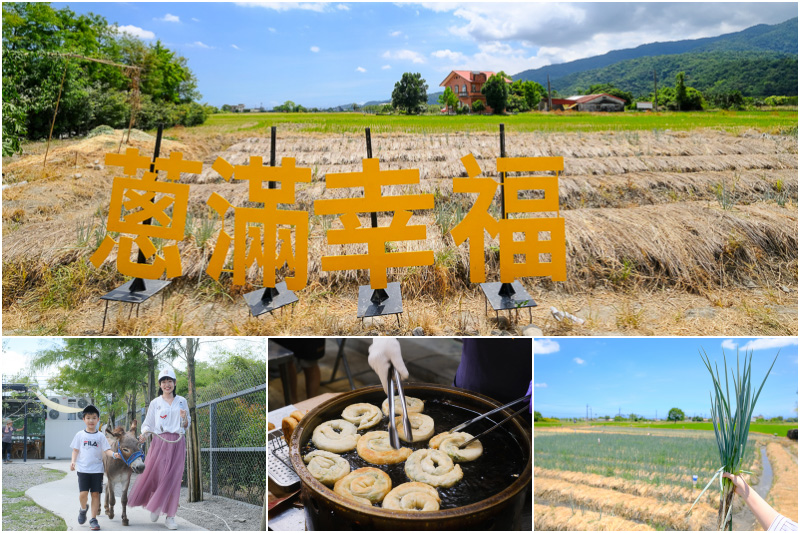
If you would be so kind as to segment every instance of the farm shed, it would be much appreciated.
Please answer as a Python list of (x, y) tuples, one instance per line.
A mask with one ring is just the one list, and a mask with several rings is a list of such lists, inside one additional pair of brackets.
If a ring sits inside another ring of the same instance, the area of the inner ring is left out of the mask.
[[(566, 110), (585, 111), (623, 111), (625, 103), (623, 99), (607, 94), (578, 95), (565, 98), (552, 98), (552, 105), (553, 110), (566, 111)], [(544, 97), (540, 102), (538, 107), (540, 111), (547, 109), (547, 101)]]

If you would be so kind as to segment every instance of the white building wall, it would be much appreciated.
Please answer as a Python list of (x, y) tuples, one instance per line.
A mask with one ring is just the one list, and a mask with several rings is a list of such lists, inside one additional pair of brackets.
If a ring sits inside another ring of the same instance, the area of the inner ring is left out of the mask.
[(72, 451), (70, 445), (76, 433), (86, 427), (82, 420), (66, 420), (67, 414), (61, 412), (59, 418), (55, 420), (48, 418), (45, 423), (45, 458), (66, 459), (70, 459)]

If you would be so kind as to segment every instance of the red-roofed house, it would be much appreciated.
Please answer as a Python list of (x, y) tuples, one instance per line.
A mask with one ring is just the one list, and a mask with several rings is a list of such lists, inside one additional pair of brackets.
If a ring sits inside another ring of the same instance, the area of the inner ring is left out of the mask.
[[(442, 87), (450, 87), (458, 97), (461, 105), (467, 106), (471, 109), (472, 105), (475, 101), (480, 100), (486, 105), (486, 98), (481, 92), (482, 85), (496, 72), (488, 71), (475, 71), (453, 70), (440, 85)], [(487, 105), (486, 110), (490, 112), (493, 110)], [(506, 78), (507, 82), (511, 84), (512, 80)]]
[[(573, 96), (564, 99), (556, 98), (552, 98), (553, 110), (559, 110), (592, 111), (624, 111), (625, 99), (604, 93), (600, 94), (582, 95)], [(539, 105), (540, 110), (546, 109), (547, 101), (544, 97)]]

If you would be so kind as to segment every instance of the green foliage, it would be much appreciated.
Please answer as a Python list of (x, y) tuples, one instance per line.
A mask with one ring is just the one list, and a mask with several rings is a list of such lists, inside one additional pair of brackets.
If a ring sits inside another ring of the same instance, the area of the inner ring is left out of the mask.
[(616, 422), (621, 422), (625, 421), (625, 418), (620, 415), (615, 415), (613, 420)]
[(482, 100), (476, 100), (472, 105), (472, 111), (475, 113), (481, 113), (485, 111), (486, 107)]
[(427, 93), (428, 87), (420, 73), (411, 73), (407, 72), (402, 75), (401, 81), (396, 82), (392, 95), (392, 106), (399, 109), (407, 114), (418, 113), (421, 107), (425, 106), (427, 102)]
[[(142, 100), (165, 108), (160, 113), (167, 126), (199, 124), (209, 112), (200, 112), (191, 105), (200, 96), (196, 88), (196, 80), (183, 57), (165, 47), (160, 41), (149, 45), (127, 34), (120, 34), (101, 16), (93, 14), (77, 15), (68, 8), (55, 9), (47, 3), (20, 3), (3, 3), (3, 122), (4, 154), (19, 150), (19, 138), (38, 139), (47, 137), (58, 101), (58, 114), (53, 130), (53, 136), (83, 134), (103, 123), (118, 128), (128, 125), (131, 111), (130, 102), (131, 79), (119, 67), (63, 56), (68, 53), (141, 67), (140, 86)], [(152, 123), (152, 116), (146, 116), (143, 123)], [(4, 118), (8, 109), (9, 119)]]
[(764, 104), (770, 106), (798, 106), (798, 96), (773, 96), (768, 97), (764, 99)]
[(534, 416), (534, 421), (539, 421), (543, 418), (540, 412), (536, 411), (535, 410), (533, 414)]
[(486, 95), (487, 105), (492, 108), (494, 114), (503, 114), (507, 106), (509, 94), (509, 87), (505, 80), (506, 76), (502, 71), (491, 76), (481, 88), (481, 93)]
[(668, 413), (667, 420), (675, 422), (684, 420), (685, 416), (684, 412), (680, 409), (675, 407), (670, 409)]
[(702, 422), (705, 420), (700, 416), (695, 416), (690, 420), (697, 422)]
[(458, 96), (456, 95), (450, 87), (446, 87), (443, 93), (439, 96), (438, 101), (440, 104), (446, 106), (448, 113), (451, 109), (454, 109), (458, 106), (459, 100)]

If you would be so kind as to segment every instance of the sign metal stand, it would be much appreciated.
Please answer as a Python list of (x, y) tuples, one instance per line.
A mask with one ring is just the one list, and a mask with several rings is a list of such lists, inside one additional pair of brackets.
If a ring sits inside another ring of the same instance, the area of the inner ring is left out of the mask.
[[(532, 307), (539, 306), (517, 279), (511, 283), (491, 282), (481, 283), (480, 286), (485, 298), (485, 309), (487, 315), (489, 303), (499, 319), (499, 310), (509, 310), (509, 318), (512, 310), (528, 308), (529, 316), (532, 322)], [(501, 172), (501, 215), (504, 221), (507, 217), (505, 206), (505, 172)], [(504, 124), (500, 123), (500, 158), (506, 158)]]
[[(272, 287), (265, 287), (250, 292), (243, 295), (252, 316), (257, 317), (267, 312), (272, 313), (276, 310), (290, 304), (294, 304), (300, 300), (293, 291), (288, 289), (285, 282), (281, 282)], [(276, 126), (271, 126), (270, 167), (276, 166)], [(276, 189), (276, 184), (272, 180), (268, 184), (268, 189)], [(294, 309), (292, 305), (292, 314)]]
[[(136, 314), (138, 318), (140, 305), (163, 290), (173, 282), (169, 280), (151, 280), (137, 277), (100, 297), (101, 300), (106, 300), (101, 331), (104, 331), (110, 301), (114, 301), (131, 304), (128, 317), (130, 320), (134, 305), (136, 306)], [(155, 161), (159, 157), (163, 132), (163, 124), (159, 124), (158, 127), (153, 158), (150, 167), (150, 172), (155, 172)], [(137, 262), (141, 264), (146, 263), (146, 259), (141, 249), (138, 252)], [(162, 293), (161, 309), (162, 313), (166, 293)], [(148, 225), (152, 223), (152, 219), (148, 218), (142, 223)]]
[[(361, 318), (363, 323), (364, 317), (384, 316), (394, 314), (397, 320), (398, 326), (400, 326), (400, 320), (399, 316), (403, 311), (403, 307), (400, 283), (398, 282), (387, 283), (386, 289), (373, 289), (368, 285), (359, 285), (357, 308), (357, 318)], [(366, 138), (367, 158), (371, 160), (372, 156), (371, 135), (369, 127), (365, 128)], [(378, 227), (377, 216), (377, 212), (371, 212), (371, 227), (374, 228)]]

